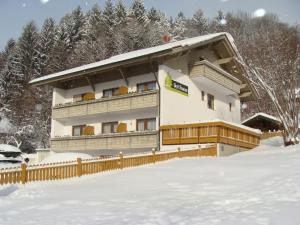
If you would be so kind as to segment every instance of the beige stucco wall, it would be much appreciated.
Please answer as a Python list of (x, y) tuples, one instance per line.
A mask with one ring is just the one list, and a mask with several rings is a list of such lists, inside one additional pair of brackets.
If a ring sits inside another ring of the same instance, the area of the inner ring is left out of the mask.
[(240, 152), (246, 151), (250, 150), (245, 148), (224, 144), (218, 144), (217, 147), (217, 153), (219, 157), (223, 157), (232, 155)]

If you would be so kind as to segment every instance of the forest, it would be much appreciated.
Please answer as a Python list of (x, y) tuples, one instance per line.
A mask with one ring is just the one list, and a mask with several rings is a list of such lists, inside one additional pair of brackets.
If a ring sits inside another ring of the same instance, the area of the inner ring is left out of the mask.
[[(89, 10), (85, 12), (79, 7), (62, 17), (61, 21), (56, 21), (52, 18), (47, 18), (39, 29), (33, 21), (25, 25), (21, 34), (17, 40), (10, 39), (0, 54), (0, 135), (4, 142), (16, 145), (26, 152), (30, 152), (37, 148), (44, 148), (49, 147), (52, 93), (51, 87), (36, 88), (31, 86), (27, 83), (33, 79), (56, 72), (105, 59), (117, 54), (158, 45), (164, 43), (164, 36), (170, 36), (172, 41), (217, 32), (227, 32), (232, 35), (246, 65), (254, 69), (249, 69), (248, 79), (255, 85), (258, 93), (258, 100), (242, 103), (242, 117), (245, 118), (257, 112), (265, 112), (276, 116), (276, 105), (272, 96), (274, 95), (279, 106), (283, 107), (292, 114), (296, 112), (295, 108), (291, 109), (291, 104), (285, 104), (294, 98), (294, 92), (290, 95), (285, 91), (299, 89), (300, 75), (299, 70), (300, 65), (299, 58), (300, 30), (297, 24), (293, 25), (284, 23), (275, 14), (267, 14), (261, 17), (257, 17), (245, 12), (225, 13), (219, 10), (213, 18), (208, 18), (201, 9), (197, 9), (192, 17), (187, 17), (180, 11), (174, 19), (155, 8), (146, 9), (142, 0), (135, 0), (130, 7), (126, 7), (122, 1), (115, 2), (107, 0), (104, 6), (95, 5)], [(257, 72), (265, 85), (259, 85), (256, 74)], [(266, 90), (266, 86), (271, 88), (270, 93)]]

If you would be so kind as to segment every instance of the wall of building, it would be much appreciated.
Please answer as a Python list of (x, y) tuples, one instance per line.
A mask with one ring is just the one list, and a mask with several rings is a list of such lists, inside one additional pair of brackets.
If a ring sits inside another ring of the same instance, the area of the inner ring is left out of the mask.
[[(221, 86), (216, 84), (213, 86), (207, 86), (198, 82), (197, 83), (190, 79), (188, 75), (184, 74), (165, 65), (161, 65), (159, 68), (159, 81), (161, 88), (161, 125), (191, 123), (201, 122), (215, 119), (219, 119), (231, 122), (240, 123), (240, 102), (237, 96), (227, 96), (220, 92)], [(188, 86), (188, 97), (165, 88), (165, 84), (164, 84), (167, 73), (171, 76), (173, 80)], [(209, 93), (215, 97), (215, 109), (209, 109), (207, 105), (207, 94)], [(201, 98), (201, 91), (205, 92), (204, 102)], [(229, 103), (232, 102), (232, 111), (229, 110)]]
[(69, 124), (62, 123), (58, 121), (53, 120), (52, 124), (51, 135), (52, 138), (57, 137), (68, 136), (72, 136), (72, 127), (75, 125), (84, 125), (93, 126), (95, 135), (98, 135), (102, 133), (102, 123), (111, 122), (127, 123), (127, 131), (129, 132), (136, 131), (136, 119), (156, 118), (156, 127), (158, 130), (159, 124), (158, 126), (159, 121), (158, 114), (157, 110), (150, 110), (142, 113), (135, 112), (131, 112), (130, 114), (127, 113), (119, 115), (114, 116), (112, 115), (108, 115), (104, 117), (94, 118), (90, 120), (92, 121), (88, 123), (84, 123), (79, 121), (75, 123), (67, 123)]
[(236, 146), (229, 145), (225, 144), (220, 144), (222, 143), (218, 144), (217, 145), (217, 153), (219, 157), (223, 157), (232, 155), (240, 152), (246, 151), (250, 150), (248, 149)]
[[(66, 103), (73, 102), (73, 96), (75, 95), (82, 94), (88, 92), (94, 92), (90, 86), (83, 86), (85, 87), (80, 87), (66, 90), (56, 89), (55, 88), (54, 92), (60, 91), (56, 93), (55, 94), (57, 100), (53, 102), (55, 103), (54, 104), (62, 103)], [(126, 86), (126, 82), (122, 79), (118, 80), (94, 84), (95, 86), (95, 98), (98, 99), (102, 97), (103, 95), (103, 90), (107, 89), (116, 88), (122, 86)], [(136, 92), (137, 90), (137, 84), (140, 83), (151, 81), (155, 81), (155, 78), (153, 74), (149, 73), (150, 74), (145, 74), (138, 76), (131, 77), (127, 78), (128, 82), (128, 92)], [(62, 96), (61, 98), (59, 97)]]

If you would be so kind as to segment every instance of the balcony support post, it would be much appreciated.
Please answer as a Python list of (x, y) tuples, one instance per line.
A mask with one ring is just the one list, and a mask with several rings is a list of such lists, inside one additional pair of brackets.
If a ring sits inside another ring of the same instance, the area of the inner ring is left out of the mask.
[(95, 86), (94, 85), (88, 77), (87, 76), (85, 77), (88, 83), (94, 92), (95, 92)]
[(124, 73), (120, 67), (119, 70), (119, 71), (127, 87), (128, 87), (129, 83)]

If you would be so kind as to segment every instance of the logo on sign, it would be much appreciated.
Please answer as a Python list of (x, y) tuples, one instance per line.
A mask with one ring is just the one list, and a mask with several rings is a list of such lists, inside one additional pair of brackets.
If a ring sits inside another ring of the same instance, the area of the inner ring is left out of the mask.
[(170, 75), (171, 74), (167, 74), (166, 78), (165, 79), (165, 87), (169, 90), (179, 93), (183, 95), (188, 96), (188, 86), (185, 85), (173, 80), (172, 79)]

